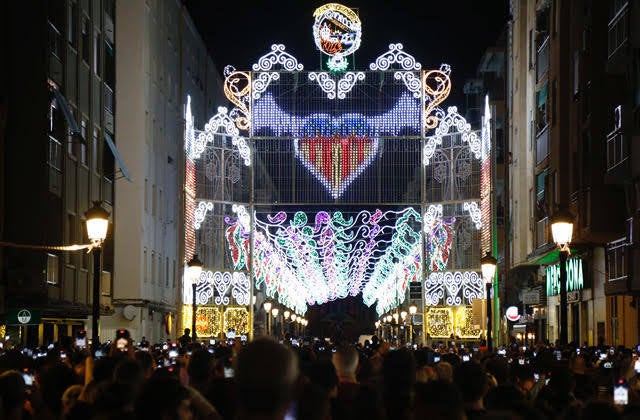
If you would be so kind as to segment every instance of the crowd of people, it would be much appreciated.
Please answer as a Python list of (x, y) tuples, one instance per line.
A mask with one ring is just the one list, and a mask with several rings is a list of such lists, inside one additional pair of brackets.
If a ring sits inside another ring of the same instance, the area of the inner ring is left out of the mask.
[(0, 354), (0, 419), (283, 419), (287, 420), (368, 419), (585, 419), (640, 419), (640, 348), (557, 346), (544, 344), (528, 347), (516, 343), (490, 352), (470, 344), (466, 346), (450, 341), (437, 343), (430, 347), (400, 346), (379, 340), (376, 336), (362, 343), (336, 342), (323, 338), (303, 337), (240, 339), (191, 341), (188, 330), (179, 340), (150, 345), (145, 339), (135, 344), (126, 330), (120, 330), (114, 340), (90, 351), (83, 341), (62, 338), (59, 343), (43, 348), (31, 349), (9, 346)]

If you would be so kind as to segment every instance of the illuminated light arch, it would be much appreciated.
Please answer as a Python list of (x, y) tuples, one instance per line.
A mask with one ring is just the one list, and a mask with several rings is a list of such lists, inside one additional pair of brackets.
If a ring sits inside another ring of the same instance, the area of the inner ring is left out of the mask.
[(357, 82), (365, 79), (365, 72), (345, 72), (342, 77), (336, 82), (328, 72), (310, 72), (308, 75), (309, 80), (316, 81), (320, 87), (327, 95), (327, 99), (345, 99), (346, 95), (351, 91), (353, 87)]
[(199, 230), (203, 221), (206, 219), (206, 215), (208, 211), (212, 211), (214, 206), (213, 202), (206, 201), (202, 201), (197, 204), (194, 214), (194, 229)]
[(445, 272), (434, 272), (430, 273), (425, 282), (425, 304), (428, 306), (437, 306), (441, 305), (456, 306), (464, 304), (470, 305), (474, 299), (483, 298), (486, 296), (484, 281), (479, 273), (475, 271), (457, 271), (453, 272), (447, 271)]
[(463, 209), (468, 212), (477, 230), (482, 229), (481, 210), (477, 202), (463, 202)]
[(224, 86), (224, 91), (225, 95), (235, 106), (229, 114), (235, 123), (238, 129), (248, 131), (251, 127), (250, 117), (251, 93), (252, 84), (251, 81), (251, 74), (248, 72), (238, 71), (232, 66), (226, 66), (223, 73), (225, 77)]
[(457, 107), (453, 106), (448, 108), (445, 116), (440, 120), (433, 136), (427, 137), (423, 151), (423, 162), (425, 166), (429, 165), (435, 153), (437, 146), (442, 145), (442, 140), (445, 135), (449, 134), (452, 128), (458, 129), (457, 132), (462, 134), (462, 141), (468, 143), (470, 149), (476, 158), (480, 159), (482, 155), (482, 147), (481, 140), (478, 136), (478, 132), (471, 129), (471, 125), (467, 122), (465, 118), (457, 112)]

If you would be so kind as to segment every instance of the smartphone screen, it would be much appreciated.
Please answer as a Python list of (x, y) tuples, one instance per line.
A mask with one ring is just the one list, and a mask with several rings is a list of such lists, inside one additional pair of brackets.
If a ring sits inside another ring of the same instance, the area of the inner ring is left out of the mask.
[(84, 338), (76, 338), (75, 345), (76, 343), (76, 347), (81, 348), (81, 349), (86, 347), (86, 337)]
[(117, 347), (120, 351), (125, 351), (127, 347), (128, 341), (126, 338), (119, 338), (116, 343)]
[(468, 355), (463, 355), (462, 358), (463, 362), (468, 362), (470, 360)]
[(621, 379), (614, 387), (613, 394), (614, 400), (614, 404), (619, 405), (628, 405), (628, 386), (625, 381)]
[(227, 378), (233, 378), (234, 376), (234, 372), (233, 368), (229, 367), (225, 367), (224, 370), (224, 377)]
[(23, 379), (25, 383), (25, 386), (32, 387), (33, 385), (34, 379), (33, 375), (25, 372), (25, 373), (22, 374)]

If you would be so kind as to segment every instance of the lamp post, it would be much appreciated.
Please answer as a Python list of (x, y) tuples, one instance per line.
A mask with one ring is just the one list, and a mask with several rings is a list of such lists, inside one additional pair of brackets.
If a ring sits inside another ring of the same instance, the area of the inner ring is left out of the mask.
[(92, 316), (92, 354), (94, 354), (99, 344), (100, 295), (100, 283), (102, 246), (107, 234), (110, 213), (101, 206), (101, 202), (96, 201), (93, 206), (85, 212), (87, 235), (92, 245), (93, 260), (94, 264), (93, 271)]
[(267, 331), (267, 335), (271, 335), (271, 330), (270, 326), (271, 324), (270, 320), (270, 316), (272, 304), (270, 301), (265, 301), (263, 305), (263, 309), (265, 310), (266, 314), (267, 325), (266, 327)]
[(192, 331), (191, 335), (194, 342), (197, 340), (196, 325), (196, 319), (197, 305), (196, 292), (197, 286), (200, 276), (202, 272), (203, 264), (198, 258), (197, 254), (194, 254), (192, 258), (187, 262), (186, 277), (191, 280), (192, 288), (192, 317), (191, 321), (192, 327)]
[(414, 343), (413, 332), (413, 322), (414, 316), (417, 312), (417, 306), (415, 305), (411, 305), (409, 308), (409, 312), (411, 317), (410, 320), (410, 339), (412, 344)]
[(561, 345), (566, 345), (568, 341), (567, 297), (567, 277), (566, 262), (570, 252), (569, 247), (572, 237), (573, 225), (572, 216), (565, 210), (561, 210), (552, 218), (551, 225), (553, 239), (560, 249), (559, 253), (560, 273), (560, 332), (559, 336)]
[(285, 335), (289, 334), (290, 331), (288, 330), (290, 329), (289, 325), (289, 321), (291, 313), (289, 310), (285, 310), (283, 313), (285, 329), (284, 333)]
[(481, 260), (481, 265), (482, 273), (486, 286), (486, 300), (487, 322), (487, 347), (489, 352), (493, 352), (492, 324), (491, 293), (492, 283), (496, 268), (497, 263), (496, 259), (488, 250), (485, 255)]
[(406, 318), (408, 314), (406, 310), (405, 312), (404, 310), (400, 312), (400, 316), (402, 321), (402, 327), (403, 333), (402, 335), (404, 342), (403, 344), (406, 344), (407, 340), (406, 339), (406, 328), (405, 330), (406, 322)]
[(271, 311), (272, 314), (274, 319), (275, 334), (278, 338), (280, 335), (280, 331), (278, 327), (279, 327), (278, 320), (277, 318), (279, 313), (279, 309), (276, 307), (274, 307)]

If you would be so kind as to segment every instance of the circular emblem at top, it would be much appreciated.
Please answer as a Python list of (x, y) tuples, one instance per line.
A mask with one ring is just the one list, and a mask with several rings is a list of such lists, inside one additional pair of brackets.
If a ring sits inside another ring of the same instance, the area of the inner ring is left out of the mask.
[(330, 70), (338, 71), (345, 70), (348, 64), (346, 57), (354, 52), (359, 48), (361, 40), (361, 22), (358, 16), (354, 10), (340, 4), (334, 3), (329, 3), (320, 7), (315, 10), (313, 15), (315, 19), (313, 27), (313, 33), (316, 45), (319, 50), (330, 57), (327, 63)]

